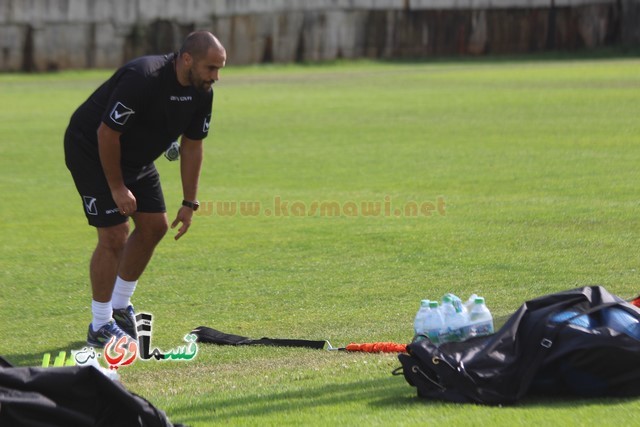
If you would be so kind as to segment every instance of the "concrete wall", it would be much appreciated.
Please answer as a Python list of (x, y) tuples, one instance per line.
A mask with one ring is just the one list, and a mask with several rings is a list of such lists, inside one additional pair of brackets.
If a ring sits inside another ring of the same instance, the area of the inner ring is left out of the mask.
[(227, 48), (230, 65), (266, 62), (319, 61), (340, 58), (399, 58), (443, 55), (532, 52), (551, 49), (570, 50), (622, 43), (640, 45), (640, 0), (273, 0), (0, 0), (0, 71), (78, 68), (114, 68), (134, 56), (176, 50), (185, 36), (194, 29), (207, 29), (215, 33)]

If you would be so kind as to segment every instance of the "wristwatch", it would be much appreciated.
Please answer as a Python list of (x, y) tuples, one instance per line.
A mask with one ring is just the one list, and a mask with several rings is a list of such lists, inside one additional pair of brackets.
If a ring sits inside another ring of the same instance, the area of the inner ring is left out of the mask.
[(185, 200), (182, 201), (182, 206), (188, 207), (192, 209), (193, 211), (197, 211), (200, 205), (201, 204), (197, 201), (193, 201), (193, 202)]

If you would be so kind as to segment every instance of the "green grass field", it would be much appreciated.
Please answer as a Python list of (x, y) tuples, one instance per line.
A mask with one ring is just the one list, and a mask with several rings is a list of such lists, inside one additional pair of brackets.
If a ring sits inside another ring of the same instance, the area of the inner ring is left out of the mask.
[[(506, 317), (528, 299), (579, 286), (598, 284), (627, 299), (640, 293), (638, 259), (640, 151), (640, 59), (470, 61), (423, 63), (342, 63), (314, 66), (245, 67), (224, 69), (217, 89), (199, 196), (204, 208), (187, 235), (176, 243), (169, 232), (139, 283), (134, 302), (138, 310), (154, 313), (153, 345), (163, 348), (176, 347), (190, 330), (201, 325), (252, 337), (327, 339), (335, 346), (368, 341), (408, 342), (412, 335), (412, 320), (421, 298), (437, 298), (450, 291), (464, 298), (473, 292), (484, 295), (495, 317)], [(530, 396), (514, 407), (488, 407), (419, 400), (404, 379), (390, 374), (399, 365), (396, 356), (263, 347), (228, 348), (201, 344), (196, 359), (190, 362), (138, 362), (120, 370), (122, 383), (168, 413), (170, 420), (191, 425), (501, 425), (632, 425), (640, 409), (638, 399), (589, 399)], [(83, 348), (90, 316), (88, 262), (96, 240), (95, 231), (86, 225), (81, 202), (63, 162), (62, 137), (71, 113), (111, 72), (95, 71), (28, 75), (0, 75), (0, 354), (19, 366), (39, 365), (44, 353)], [(157, 160), (172, 221), (181, 200), (178, 165), (162, 159)], [(362, 213), (362, 202), (381, 205), (378, 216)], [(260, 210), (230, 213), (242, 203)], [(338, 205), (340, 215), (319, 209)]]

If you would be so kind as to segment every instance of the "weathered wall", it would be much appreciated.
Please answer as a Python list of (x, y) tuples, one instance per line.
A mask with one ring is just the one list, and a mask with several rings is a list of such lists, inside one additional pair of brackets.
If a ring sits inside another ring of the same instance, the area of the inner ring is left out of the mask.
[(137, 55), (176, 50), (184, 36), (194, 29), (207, 29), (215, 33), (226, 46), (231, 64), (328, 60), (339, 58), (396, 58), (441, 55), (532, 52), (550, 49), (570, 50), (622, 43), (640, 45), (640, 0), (278, 0), (0, 0), (0, 70), (37, 70), (97, 67), (112, 68)]

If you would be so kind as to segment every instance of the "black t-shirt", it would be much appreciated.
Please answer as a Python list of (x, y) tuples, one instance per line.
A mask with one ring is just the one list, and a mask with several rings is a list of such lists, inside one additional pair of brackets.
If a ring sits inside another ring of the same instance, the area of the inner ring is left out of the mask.
[(84, 141), (76, 141), (78, 154), (89, 161), (99, 161), (97, 138), (97, 130), (101, 121), (114, 130), (121, 132), (121, 165), (125, 175), (135, 174), (149, 165), (167, 149), (171, 143), (183, 135), (188, 138), (198, 140), (206, 137), (209, 129), (213, 96), (213, 89), (205, 93), (197, 90), (191, 86), (183, 86), (178, 82), (174, 66), (175, 54), (154, 56), (146, 56), (135, 59), (118, 69), (112, 77), (103, 84), (76, 110), (71, 119), (69, 127), (85, 136)]

